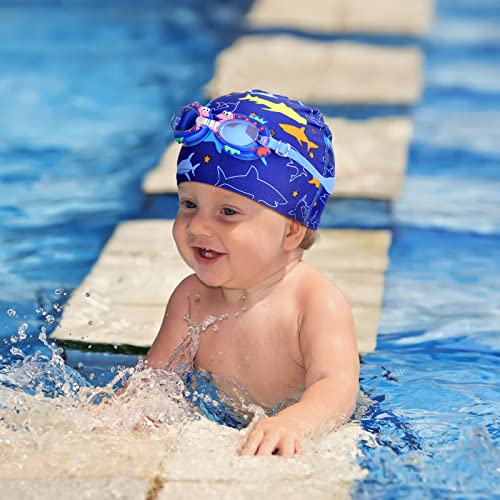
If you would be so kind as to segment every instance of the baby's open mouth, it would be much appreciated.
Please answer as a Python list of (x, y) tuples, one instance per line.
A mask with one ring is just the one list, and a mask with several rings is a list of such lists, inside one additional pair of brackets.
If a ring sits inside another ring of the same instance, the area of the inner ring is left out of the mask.
[(205, 259), (214, 259), (219, 256), (223, 255), (223, 254), (210, 249), (204, 248), (198, 248), (198, 251), (199, 255)]

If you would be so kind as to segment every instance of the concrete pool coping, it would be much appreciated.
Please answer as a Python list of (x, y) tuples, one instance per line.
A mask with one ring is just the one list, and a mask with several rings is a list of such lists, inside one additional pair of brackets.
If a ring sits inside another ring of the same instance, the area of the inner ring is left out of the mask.
[(235, 90), (256, 89), (270, 90), (312, 104), (330, 103), (355, 104), (412, 104), (420, 97), (422, 84), (422, 53), (417, 47), (385, 47), (368, 44), (342, 41), (328, 42), (303, 39), (287, 35), (252, 35), (241, 37), (231, 46), (220, 53), (216, 59), (214, 76), (205, 88), (205, 93), (212, 98)]
[(304, 454), (290, 459), (275, 457), (239, 457), (236, 450), (243, 432), (219, 425), (204, 419), (185, 422), (183, 432), (174, 435), (159, 428), (157, 436), (154, 432), (130, 433), (118, 433), (108, 430), (82, 431), (72, 434), (58, 435), (60, 439), (50, 443), (6, 445), (5, 449), (6, 465), (0, 471), (0, 499), (17, 500), (63, 498), (70, 500), (83, 498), (160, 500), (170, 498), (224, 498), (229, 495), (236, 500), (254, 498), (257, 483), (260, 493), (267, 493), (271, 498), (302, 499), (314, 493), (314, 498), (341, 498), (349, 498), (349, 489), (355, 480), (362, 479), (366, 473), (356, 462), (359, 439), (371, 439), (358, 423), (349, 423), (317, 442), (311, 442)]
[(307, 32), (322, 33), (376, 33), (408, 35), (420, 35), (428, 30), (432, 21), (434, 0), (376, 0), (369, 2), (362, 0), (315, 0), (313, 9), (309, 3), (298, 0), (288, 0), (284, 9), (282, 0), (256, 0), (247, 15), (246, 21), (250, 28), (263, 29), (277, 28), (303, 30)]

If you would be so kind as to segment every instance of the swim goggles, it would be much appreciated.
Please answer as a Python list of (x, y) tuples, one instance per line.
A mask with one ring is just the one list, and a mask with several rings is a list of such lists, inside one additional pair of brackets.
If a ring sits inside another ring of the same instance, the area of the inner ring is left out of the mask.
[(184, 146), (193, 146), (205, 140), (209, 134), (213, 133), (225, 153), (243, 160), (264, 159), (273, 152), (279, 156), (291, 159), (308, 171), (313, 177), (317, 179), (329, 194), (333, 192), (335, 181), (335, 177), (325, 177), (301, 154), (290, 144), (273, 138), (263, 119), (254, 114), (246, 115), (224, 111), (213, 118), (211, 109), (196, 102), (183, 107), (172, 116), (171, 123), (176, 141)]

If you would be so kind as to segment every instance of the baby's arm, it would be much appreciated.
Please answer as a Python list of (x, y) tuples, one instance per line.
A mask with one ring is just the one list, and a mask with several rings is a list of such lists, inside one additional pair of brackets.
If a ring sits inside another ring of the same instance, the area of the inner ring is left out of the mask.
[(189, 297), (198, 282), (195, 275), (191, 275), (183, 280), (176, 288), (172, 294), (167, 304), (161, 327), (146, 357), (145, 364), (145, 368), (165, 368), (174, 350), (181, 344), (187, 333), (187, 325), (185, 317), (189, 312)]
[(304, 313), (300, 327), (300, 345), (303, 356), (306, 373), (305, 382), (305, 390), (299, 402), (283, 410), (277, 416), (258, 421), (250, 433), (241, 451), (245, 455), (269, 455), (278, 450), (280, 455), (289, 456), (300, 451), (302, 438), (307, 433), (316, 433), (326, 424), (335, 425), (348, 419), (354, 410), (359, 386), (359, 359), (351, 310), (346, 300), (337, 288), (327, 281), (320, 280), (304, 292)]

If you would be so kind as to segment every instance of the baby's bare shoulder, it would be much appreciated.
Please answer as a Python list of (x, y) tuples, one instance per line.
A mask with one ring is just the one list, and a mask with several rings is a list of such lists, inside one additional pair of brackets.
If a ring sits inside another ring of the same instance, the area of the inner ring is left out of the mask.
[(303, 300), (308, 301), (320, 300), (324, 301), (327, 296), (334, 300), (345, 301), (345, 297), (339, 288), (332, 281), (316, 268), (307, 262), (302, 261), (300, 272), (297, 276), (297, 288), (302, 292)]
[(196, 274), (193, 273), (182, 280), (177, 286), (171, 296), (171, 300), (182, 300), (186, 298), (190, 298), (195, 297), (198, 295), (206, 294), (208, 289), (199, 279)]
[(199, 279), (197, 275), (193, 273), (182, 280), (173, 292), (169, 302), (172, 302), (172, 310), (184, 311), (183, 315), (187, 314), (193, 321), (197, 322), (202, 321), (203, 317), (210, 312), (210, 308), (217, 300), (217, 293), (218, 289), (214, 287), (208, 287)]
[(334, 345), (337, 352), (356, 353), (355, 329), (351, 307), (340, 289), (324, 275), (312, 266), (308, 265), (303, 268), (304, 277), (300, 300), (301, 318), (300, 331), (301, 345), (304, 354), (314, 352), (314, 357), (318, 357), (323, 350), (326, 351)]

